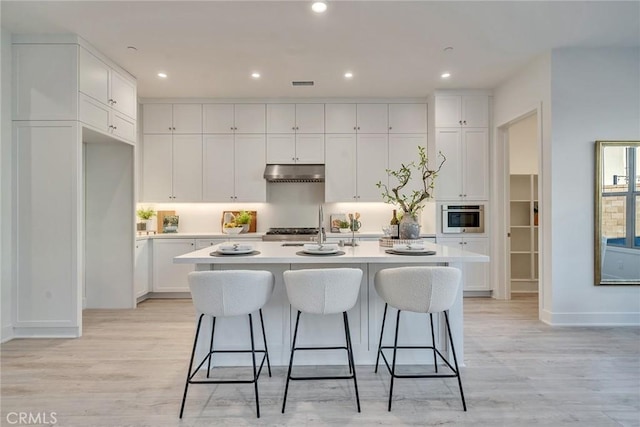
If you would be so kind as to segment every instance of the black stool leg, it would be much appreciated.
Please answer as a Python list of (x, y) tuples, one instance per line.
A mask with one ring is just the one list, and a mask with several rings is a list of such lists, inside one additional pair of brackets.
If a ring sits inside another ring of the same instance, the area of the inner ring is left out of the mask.
[(251, 341), (251, 347), (253, 367), (254, 386), (255, 392), (256, 404), (257, 418), (260, 418), (259, 398), (258, 391), (258, 382), (256, 362), (255, 355), (255, 349), (253, 329), (252, 322), (252, 317), (249, 313), (249, 326)]
[(188, 370), (187, 375), (183, 397), (181, 405), (180, 413), (179, 418), (182, 418), (185, 404), (186, 400), (189, 382), (190, 380), (192, 367), (195, 354), (198, 337), (202, 321), (204, 314), (201, 314), (200, 316), (195, 334), (193, 346)]
[(379, 343), (377, 355), (375, 368), (374, 373), (377, 373), (378, 369), (379, 360), (381, 351), (382, 341), (387, 311), (388, 305), (386, 302), (385, 305), (382, 324)]
[(268, 352), (267, 343), (264, 325), (262, 310), (260, 308), (259, 310), (260, 318), (262, 331), (263, 335), (264, 345), (269, 376), (270, 377), (272, 376), (271, 372), (270, 361)]
[(348, 316), (346, 312), (343, 312), (343, 316), (345, 328), (345, 332), (347, 344), (347, 348), (349, 360), (350, 367), (353, 367), (353, 376), (355, 392), (356, 396), (357, 408), (358, 412), (361, 412), (360, 405), (358, 387), (357, 382), (356, 371), (354, 361), (352, 345), (350, 334), (350, 330), (348, 320)]
[(391, 412), (392, 399), (392, 395), (395, 375), (396, 357), (397, 349), (398, 335), (399, 325), (401, 310), (398, 310), (396, 324), (394, 344), (393, 358), (392, 365), (391, 377), (390, 390), (388, 406), (388, 411)]
[[(352, 374), (353, 370), (351, 357), (349, 356), (349, 352), (350, 344), (348, 336), (349, 331), (348, 330), (348, 324), (346, 318), (345, 320), (343, 315), (343, 321), (345, 330), (345, 339), (347, 352), (348, 360), (349, 374)], [(347, 313), (342, 313), (345, 314)]]
[(208, 359), (207, 374), (207, 378), (211, 377), (210, 376), (211, 360), (213, 356), (213, 344), (215, 327), (216, 321), (216, 317), (212, 317), (212, 326), (210, 344), (209, 354)]
[(456, 372), (457, 377), (464, 411), (467, 411), (463, 390), (459, 369), (455, 350), (448, 318), (448, 311), (444, 312), (446, 323), (446, 325), (451, 346)]
[(433, 314), (429, 313), (430, 318), (431, 332), (433, 351), (433, 355), (435, 371), (437, 374), (438, 370), (436, 354), (436, 348), (434, 331), (433, 318)]
[(283, 403), (282, 410), (283, 414), (285, 412), (285, 408), (288, 390), (289, 383), (291, 376), (293, 359), (294, 357), (295, 347), (300, 316), (301, 312), (298, 310), (297, 314), (293, 340), (287, 377), (285, 388)]

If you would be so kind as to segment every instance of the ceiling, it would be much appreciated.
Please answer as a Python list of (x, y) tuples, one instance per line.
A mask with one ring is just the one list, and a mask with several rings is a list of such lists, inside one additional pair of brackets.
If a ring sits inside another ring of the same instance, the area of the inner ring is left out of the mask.
[[(138, 95), (146, 98), (167, 97), (240, 98), (338, 97), (424, 97), (437, 88), (492, 88), (536, 57), (554, 48), (640, 46), (640, 2), (585, 1), (553, 2), (417, 1), (329, 1), (327, 13), (320, 15), (311, 12), (310, 1), (297, 0), (291, 1), (4, 1), (0, 7), (3, 28), (15, 33), (76, 33), (138, 78)], [(314, 87), (292, 87), (291, 80), (314, 80)], [(439, 77), (445, 70), (453, 74), (447, 81)], [(156, 77), (160, 70), (170, 76), (163, 80)], [(250, 73), (260, 71), (261, 78), (252, 80)], [(343, 77), (347, 70), (355, 75), (350, 81)], [(137, 52), (130, 51), (127, 46), (136, 46)]]

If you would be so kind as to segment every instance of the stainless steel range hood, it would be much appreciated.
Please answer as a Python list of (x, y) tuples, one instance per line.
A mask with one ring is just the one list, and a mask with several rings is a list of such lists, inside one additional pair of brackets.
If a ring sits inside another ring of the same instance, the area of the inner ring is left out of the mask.
[(324, 182), (325, 178), (325, 167), (321, 164), (267, 164), (264, 173), (264, 178), (269, 182)]

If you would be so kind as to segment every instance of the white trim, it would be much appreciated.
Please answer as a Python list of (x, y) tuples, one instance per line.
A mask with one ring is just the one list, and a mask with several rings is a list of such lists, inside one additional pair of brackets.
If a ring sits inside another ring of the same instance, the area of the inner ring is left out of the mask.
[(376, 103), (387, 104), (408, 104), (413, 103), (424, 104), (428, 104), (428, 98), (365, 98), (361, 97), (353, 98), (302, 98), (284, 97), (280, 98), (276, 97), (268, 98), (148, 98), (140, 97), (137, 102), (142, 105), (147, 104), (236, 104), (275, 103), (298, 104), (310, 103), (321, 104), (347, 103), (358, 104)]
[(14, 327), (14, 338), (77, 338), (81, 336), (80, 327)]
[(555, 313), (544, 310), (543, 309), (541, 319), (543, 322), (553, 326), (640, 326), (640, 312), (589, 312), (567, 313)]
[(14, 337), (14, 329), (12, 325), (8, 325), (2, 327), (0, 343), (4, 343), (9, 341), (13, 339)]

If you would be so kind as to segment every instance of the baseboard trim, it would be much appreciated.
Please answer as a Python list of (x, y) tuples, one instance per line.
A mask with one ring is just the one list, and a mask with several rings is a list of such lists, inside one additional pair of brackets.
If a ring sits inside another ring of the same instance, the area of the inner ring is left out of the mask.
[(80, 329), (79, 327), (14, 327), (14, 338), (77, 338), (81, 336)]
[(640, 312), (607, 313), (592, 312), (572, 313), (558, 313), (550, 312), (546, 310), (542, 310), (540, 320), (552, 326), (601, 326), (605, 327), (610, 326), (640, 326)]
[(191, 299), (191, 292), (151, 292), (147, 294), (147, 298), (160, 299)]
[(9, 341), (13, 339), (14, 337), (14, 329), (12, 325), (6, 325), (8, 326), (3, 326), (1, 330), (1, 335), (0, 343), (4, 343)]
[(492, 296), (492, 292), (491, 290), (481, 291), (473, 291), (465, 290), (464, 292), (463, 290), (463, 295), (465, 298), (468, 297), (490, 297)]

